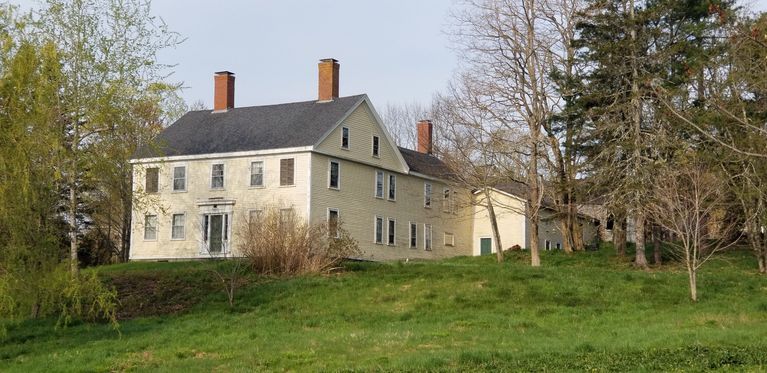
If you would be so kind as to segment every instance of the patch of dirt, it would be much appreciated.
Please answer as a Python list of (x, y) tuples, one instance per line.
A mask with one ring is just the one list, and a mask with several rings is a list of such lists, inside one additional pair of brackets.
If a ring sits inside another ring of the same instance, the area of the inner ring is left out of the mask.
[(157, 272), (128, 272), (111, 275), (106, 281), (117, 289), (119, 303), (117, 313), (118, 319), (122, 320), (140, 317), (180, 314), (201, 301), (212, 292), (222, 291), (213, 275), (204, 272), (182, 275)]

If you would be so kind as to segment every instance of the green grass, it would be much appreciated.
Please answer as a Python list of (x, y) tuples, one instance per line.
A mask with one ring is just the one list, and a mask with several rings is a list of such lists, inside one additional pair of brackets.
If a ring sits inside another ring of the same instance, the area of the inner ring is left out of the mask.
[[(210, 283), (209, 267), (221, 263), (133, 263), (103, 267), (99, 270), (110, 282), (136, 278), (138, 284), (154, 284), (141, 296), (128, 297), (125, 307), (142, 308), (142, 302), (156, 303), (161, 314), (166, 304), (183, 304), (175, 313), (121, 321), (120, 335), (105, 325), (80, 324), (56, 331), (53, 320), (31, 321), (10, 328), (0, 345), (0, 371), (69, 371), (148, 370), (168, 371), (335, 370), (549, 370), (627, 371), (731, 369), (736, 370), (767, 370), (767, 278), (756, 274), (748, 252), (731, 252), (708, 264), (700, 275), (700, 300), (696, 305), (688, 301), (686, 274), (678, 265), (646, 272), (633, 270), (629, 263), (619, 261), (608, 251), (575, 254), (544, 253), (542, 269), (529, 268), (525, 253), (516, 253), (503, 265), (494, 264), (494, 257), (459, 258), (437, 262), (389, 263), (348, 263), (343, 274), (282, 279), (250, 278), (250, 284), (240, 291), (235, 310), (227, 309), (225, 295)], [(153, 307), (144, 307), (140, 312), (159, 313)]]

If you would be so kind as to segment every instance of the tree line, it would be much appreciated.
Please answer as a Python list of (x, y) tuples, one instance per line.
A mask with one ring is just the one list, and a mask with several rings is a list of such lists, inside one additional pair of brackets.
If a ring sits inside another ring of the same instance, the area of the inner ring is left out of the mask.
[[(438, 128), (436, 147), (442, 158), (454, 168), (459, 183), (474, 191), (511, 181), (523, 182), (526, 187), (526, 209), (532, 266), (541, 266), (537, 243), (543, 201), (548, 199), (563, 237), (563, 249), (568, 252), (585, 250), (579, 219), (579, 205), (600, 204), (614, 223), (613, 240), (619, 255), (625, 255), (628, 227), (633, 226), (634, 266), (647, 269), (647, 239), (652, 240), (656, 265), (660, 260), (661, 241), (688, 266), (693, 300), (696, 270), (713, 253), (740, 242), (752, 247), (759, 273), (767, 273), (765, 227), (767, 223), (766, 123), (767, 85), (767, 18), (729, 0), (465, 0), (456, 6), (448, 32), (459, 54), (460, 70), (444, 91), (437, 93), (429, 108), (388, 106), (384, 113), (399, 134), (403, 127), (401, 119), (423, 114), (433, 117)], [(488, 194), (480, 201), (492, 218), (495, 202)], [(497, 224), (493, 224), (495, 239), (500, 244)]]

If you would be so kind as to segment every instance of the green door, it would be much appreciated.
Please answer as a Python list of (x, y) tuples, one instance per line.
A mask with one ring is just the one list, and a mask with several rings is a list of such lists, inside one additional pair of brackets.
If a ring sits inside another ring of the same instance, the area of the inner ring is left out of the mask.
[(491, 250), (492, 245), (492, 241), (491, 238), (481, 238), (480, 241), (480, 247), (481, 251), (480, 254), (483, 255), (487, 255), (491, 254), (492, 248)]

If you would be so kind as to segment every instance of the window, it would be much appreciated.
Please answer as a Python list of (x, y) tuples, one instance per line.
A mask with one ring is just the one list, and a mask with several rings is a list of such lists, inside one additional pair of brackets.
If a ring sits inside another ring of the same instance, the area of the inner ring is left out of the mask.
[(213, 164), (211, 168), (211, 189), (224, 189), (224, 164)]
[(263, 210), (257, 209), (253, 209), (255, 210), (249, 210), (248, 213), (248, 220), (249, 224), (253, 224), (259, 222), (263, 215)]
[(384, 194), (384, 175), (383, 171), (376, 171), (375, 188), (375, 197), (378, 198), (383, 198)]
[(424, 224), (424, 249), (428, 251), (432, 250), (432, 226), (429, 224)]
[(373, 136), (372, 141), (372, 154), (374, 157), (378, 157), (379, 155), (379, 137), (377, 136)]
[(157, 215), (145, 215), (144, 234), (144, 240), (157, 240)]
[(345, 149), (349, 149), (349, 128), (346, 127), (342, 127), (342, 135), (341, 148)]
[(392, 201), (396, 200), (396, 175), (390, 174), (389, 175), (389, 182), (388, 195), (388, 199)]
[(376, 244), (382, 244), (383, 242), (383, 218), (376, 215), (375, 220), (374, 235), (374, 239)]
[(186, 166), (177, 166), (173, 168), (173, 191), (186, 191)]
[(388, 218), (388, 228), (387, 232), (388, 234), (387, 240), (387, 244), (393, 246), (396, 244), (396, 220), (392, 218)]
[(147, 168), (146, 170), (145, 191), (148, 193), (157, 193), (159, 188), (159, 168), (154, 167), (152, 168)]
[(280, 228), (286, 227), (293, 222), (293, 209), (291, 208), (284, 208), (280, 210), (279, 222)]
[(545, 250), (551, 250), (551, 241), (547, 240), (545, 240)]
[(340, 183), (340, 165), (338, 161), (330, 161), (329, 174), (329, 188), (339, 189)]
[(444, 245), (447, 246), (454, 246), (455, 242), (455, 239), (454, 234), (445, 232), (444, 235)]
[(417, 234), (418, 230), (417, 228), (417, 224), (411, 222), (410, 225), (410, 238), (409, 236), (410, 244), (410, 248), (416, 248), (417, 246)]
[(430, 208), (431, 206), (432, 192), (432, 185), (429, 183), (425, 183), (424, 186), (424, 207)]
[(287, 159), (280, 159), (280, 186), (294, 186), (294, 158), (289, 158)]
[(453, 197), (450, 189), (448, 188), (444, 188), (443, 193), (443, 202), (442, 200), (443, 208), (443, 212), (452, 213), (453, 211)]
[(556, 243), (556, 248), (557, 250), (561, 250), (561, 243), (559, 242)]
[(253, 161), (250, 165), (250, 187), (263, 187), (264, 183), (264, 165), (263, 161)]
[(172, 234), (171, 239), (178, 240), (183, 240), (185, 237), (185, 214), (172, 214)]
[(338, 228), (339, 220), (339, 213), (338, 209), (334, 209), (330, 208), (332, 209), (328, 209), (328, 232), (330, 237), (335, 238), (339, 238), (339, 232)]

